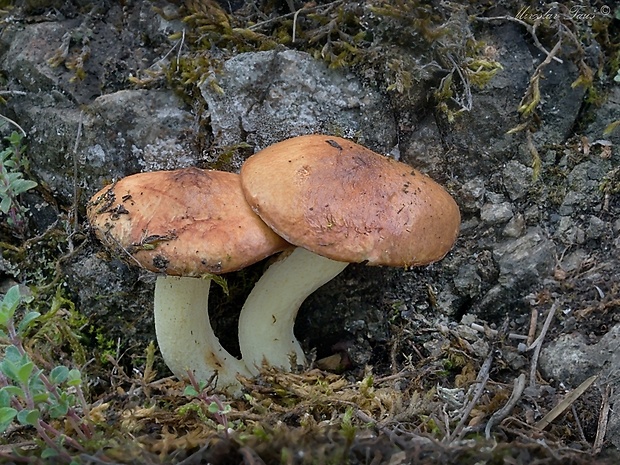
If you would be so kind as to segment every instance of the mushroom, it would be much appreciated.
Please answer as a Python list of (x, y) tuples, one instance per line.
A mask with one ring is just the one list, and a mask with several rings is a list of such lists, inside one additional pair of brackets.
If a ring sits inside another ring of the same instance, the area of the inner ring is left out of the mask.
[(241, 269), (289, 246), (285, 241), (270, 229), (252, 212), (244, 198), (238, 174), (194, 168), (187, 168), (174, 171), (162, 171), (136, 174), (125, 178), (99, 191), (88, 204), (88, 218), (96, 235), (106, 247), (129, 263), (160, 274), (156, 281), (154, 299), (154, 315), (157, 340), (164, 360), (172, 372), (181, 379), (186, 379), (189, 369), (198, 380), (209, 381), (217, 372), (217, 388), (238, 387), (237, 373), (250, 376), (245, 364), (234, 357), (222, 347), (214, 333), (208, 317), (208, 296), (212, 276)]
[[(256, 284), (242, 309), (239, 322), (239, 341), (243, 360), (254, 374), (263, 362), (289, 369), (291, 353), (300, 362), (304, 360), (304, 353), (292, 330), (299, 307), (308, 295), (341, 272), (350, 262), (403, 267), (425, 265), (443, 258), (455, 242), (459, 230), (460, 216), (458, 206), (450, 195), (438, 184), (425, 175), (405, 164), (383, 156), (343, 138), (320, 135), (307, 135), (286, 140), (263, 149), (246, 160), (241, 170), (241, 182), (248, 203), (269, 227), (297, 248), (269, 268)], [(255, 331), (261, 333), (262, 339), (250, 337)]]

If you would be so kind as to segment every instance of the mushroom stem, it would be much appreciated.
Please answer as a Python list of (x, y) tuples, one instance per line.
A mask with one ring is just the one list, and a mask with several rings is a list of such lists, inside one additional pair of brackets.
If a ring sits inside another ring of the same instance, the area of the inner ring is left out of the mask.
[(177, 378), (187, 379), (189, 369), (198, 381), (208, 381), (217, 373), (216, 384), (219, 389), (238, 389), (240, 385), (235, 375), (251, 376), (244, 363), (234, 357), (222, 347), (214, 333), (208, 316), (208, 301), (211, 279), (169, 276), (157, 276), (154, 299), (154, 316), (156, 333), (160, 351), (166, 364)]
[(297, 363), (304, 363), (305, 355), (293, 332), (294, 323), (300, 306), (309, 295), (343, 271), (349, 263), (335, 261), (315, 254), (303, 248), (297, 248), (271, 265), (258, 281), (248, 297), (241, 311), (239, 322), (239, 341), (242, 358), (249, 370), (256, 374), (263, 362), (289, 370), (291, 369), (291, 354), (296, 358)]

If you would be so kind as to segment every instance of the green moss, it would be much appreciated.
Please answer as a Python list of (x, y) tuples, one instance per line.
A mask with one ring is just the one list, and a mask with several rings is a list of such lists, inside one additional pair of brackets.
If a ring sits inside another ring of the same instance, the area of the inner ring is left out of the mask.
[[(466, 17), (446, 8), (439, 8), (423, 1), (409, 1), (337, 2), (305, 6), (293, 14), (279, 10), (277, 4), (266, 1), (244, 7), (232, 14), (227, 13), (214, 0), (188, 2), (181, 8), (177, 17), (168, 19), (180, 19), (186, 24), (185, 33), (170, 37), (184, 44), (183, 53), (173, 59), (166, 74), (173, 87), (190, 97), (196, 96), (196, 85), (206, 79), (218, 91), (216, 76), (223, 61), (234, 54), (285, 47), (304, 51), (325, 62), (332, 68), (349, 67), (387, 91), (407, 95), (421, 79), (429, 76), (428, 65), (443, 66), (454, 71), (457, 66), (465, 83), (453, 79), (453, 96), (470, 85), (477, 87), (484, 87), (502, 67), (499, 63), (484, 55), (484, 43), (464, 38), (468, 35)], [(144, 80), (134, 79), (135, 84), (145, 85)], [(446, 112), (456, 112), (451, 107)]]
[(609, 195), (615, 195), (620, 194), (620, 167), (616, 167), (607, 173), (604, 177), (598, 189), (603, 193)]
[(592, 85), (587, 88), (586, 94), (584, 99), (586, 103), (595, 107), (599, 107), (606, 102), (608, 97), (608, 93), (604, 91), (601, 87)]
[(77, 311), (74, 302), (66, 296), (63, 287), (59, 285), (48, 306), (46, 301), (39, 299), (34, 299), (30, 305), (42, 314), (39, 320), (39, 325), (36, 333), (32, 334), (29, 342), (32, 348), (36, 348), (37, 352), (43, 354), (53, 354), (55, 358), (64, 353), (68, 354), (76, 366), (80, 366), (87, 362), (87, 352), (82, 343), (81, 328), (86, 325), (87, 319)]
[(72, 30), (64, 35), (61, 44), (52, 57), (48, 59), (48, 64), (52, 67), (56, 67), (63, 65), (69, 70), (73, 71), (74, 75), (70, 80), (70, 82), (82, 81), (86, 76), (85, 64), (90, 56), (90, 41), (94, 32), (87, 27), (85, 22), (77, 28)]
[(116, 342), (108, 336), (107, 336), (102, 328), (95, 327), (90, 324), (89, 330), (94, 336), (95, 341), (96, 345), (94, 351), (98, 356), (99, 362), (103, 365), (107, 364), (110, 358), (113, 358), (117, 356), (116, 350), (117, 346)]
[(253, 148), (251, 145), (241, 141), (240, 143), (228, 146), (223, 146), (213, 149), (215, 152), (212, 157), (216, 160), (214, 163), (207, 163), (207, 168), (228, 171), (235, 171), (234, 160), (239, 158), (243, 159), (246, 158), (253, 153)]

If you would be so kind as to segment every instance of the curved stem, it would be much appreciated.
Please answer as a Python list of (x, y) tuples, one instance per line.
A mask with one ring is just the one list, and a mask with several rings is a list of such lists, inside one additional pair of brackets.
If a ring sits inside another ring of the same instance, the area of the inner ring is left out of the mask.
[(293, 252), (271, 265), (258, 281), (248, 297), (241, 311), (239, 323), (239, 342), (243, 360), (248, 368), (255, 374), (264, 361), (271, 365), (291, 369), (291, 355), (295, 355), (297, 363), (304, 363), (305, 356), (301, 347), (293, 332), (294, 323), (300, 306), (310, 294), (344, 270), (348, 264), (323, 257), (302, 248), (296, 248)]
[(168, 367), (178, 378), (187, 380), (187, 374), (190, 370), (198, 381), (209, 381), (217, 371), (216, 385), (218, 389), (234, 390), (240, 387), (235, 375), (251, 376), (244, 363), (234, 357), (222, 347), (214, 333), (208, 316), (208, 299), (211, 280), (198, 278), (165, 276), (159, 276), (156, 281), (154, 307), (155, 326), (159, 348)]

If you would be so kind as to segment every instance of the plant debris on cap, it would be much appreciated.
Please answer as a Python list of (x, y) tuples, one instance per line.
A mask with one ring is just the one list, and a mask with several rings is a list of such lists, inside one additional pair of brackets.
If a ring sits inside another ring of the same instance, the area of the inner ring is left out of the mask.
[(424, 265), (441, 259), (451, 248), (459, 232), (460, 216), (458, 206), (450, 195), (438, 184), (427, 176), (405, 164), (378, 154), (349, 140), (333, 136), (309, 135), (292, 138), (265, 148), (248, 159), (241, 168), (242, 184), (246, 198), (256, 213), (277, 233), (291, 243), (334, 260), (350, 262), (367, 262), (373, 265), (404, 266)]
[(98, 239), (116, 254), (131, 264), (138, 264), (151, 271), (180, 276), (199, 276), (209, 273), (218, 274), (238, 270), (286, 248), (288, 244), (267, 227), (248, 205), (243, 195), (238, 174), (197, 168), (187, 168), (178, 170), (142, 173), (130, 176), (104, 188), (94, 195), (88, 205), (88, 218)]

